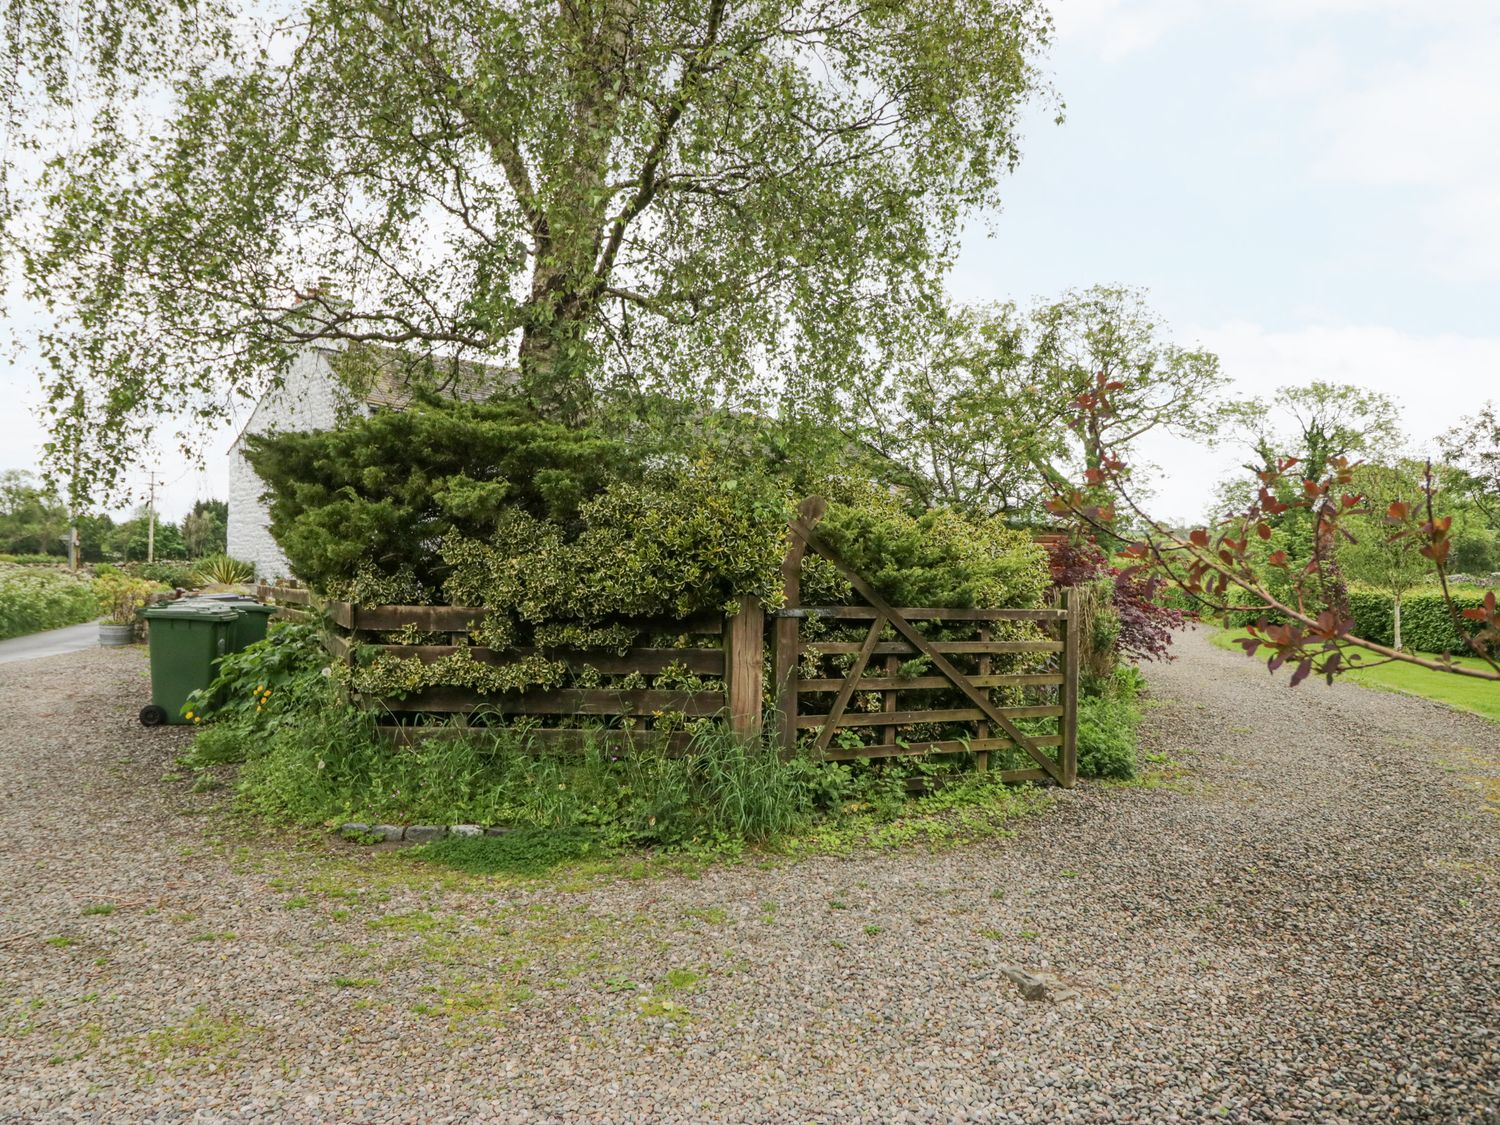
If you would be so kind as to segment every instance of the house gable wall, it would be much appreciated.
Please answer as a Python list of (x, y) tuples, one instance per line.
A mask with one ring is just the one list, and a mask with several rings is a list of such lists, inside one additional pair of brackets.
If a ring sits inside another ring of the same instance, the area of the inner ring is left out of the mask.
[(331, 353), (321, 348), (306, 348), (291, 360), (283, 384), (264, 395), (229, 451), (229, 510), (227, 536), (228, 554), (255, 566), (257, 578), (292, 577), (290, 566), (269, 532), (269, 507), (263, 498), (266, 488), (243, 454), (245, 436), (275, 431), (289, 432), (330, 429), (357, 407), (329, 365)]

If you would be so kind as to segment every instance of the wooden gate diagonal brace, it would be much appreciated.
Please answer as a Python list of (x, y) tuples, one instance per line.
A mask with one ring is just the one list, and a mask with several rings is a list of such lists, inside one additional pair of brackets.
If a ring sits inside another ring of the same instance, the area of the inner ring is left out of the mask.
[(820, 753), (826, 750), (853, 694), (856, 685), (863, 674), (885, 624), (884, 615), (878, 613), (872, 622), (861, 648), (836, 697), (827, 719), (815, 742), (815, 748)]

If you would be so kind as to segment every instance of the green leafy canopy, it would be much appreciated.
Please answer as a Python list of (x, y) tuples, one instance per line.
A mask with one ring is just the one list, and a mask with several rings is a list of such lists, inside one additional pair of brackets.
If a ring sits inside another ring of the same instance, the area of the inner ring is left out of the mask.
[[(442, 0), (303, 0), (276, 23), (225, 8), (213, 12), (245, 35), (213, 37), (169, 4), (102, 4), (74, 59), (108, 71), (107, 41), (157, 46), (128, 100), (137, 115), (104, 100), (81, 144), (64, 143), (41, 177), (14, 183), (8, 213), (33, 220), (13, 228), (28, 289), (58, 317), (45, 342), (56, 444), (103, 486), (164, 413), (211, 422), (276, 378), (290, 350), (308, 341), (365, 339), (436, 356), (493, 358), (517, 366), (525, 393), (556, 417), (576, 417), (595, 394), (656, 388), (763, 406), (769, 391), (814, 410), (865, 380), (872, 347), (911, 335), (935, 303), (965, 215), (998, 202), (1000, 179), (1019, 160), (1017, 115), (1045, 90), (1036, 67), (1051, 30), (1040, 0), (974, 0), (950, 6), (840, 0), (603, 0), (561, 5), (530, 0), (478, 5)], [(43, 72), (22, 43), (15, 57)]]

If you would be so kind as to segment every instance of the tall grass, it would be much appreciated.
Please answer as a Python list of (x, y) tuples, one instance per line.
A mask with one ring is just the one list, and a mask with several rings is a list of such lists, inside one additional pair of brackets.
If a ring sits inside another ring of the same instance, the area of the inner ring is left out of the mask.
[[(776, 837), (816, 839), (829, 846), (889, 846), (911, 839), (966, 838), (994, 830), (1036, 802), (1007, 788), (992, 774), (963, 773), (968, 756), (888, 762), (822, 763), (781, 754), (771, 739), (744, 741), (718, 725), (701, 730), (677, 755), (639, 746), (624, 753), (596, 732), (571, 754), (533, 739), (520, 728), (435, 729), (411, 746), (391, 744), (377, 729), (373, 717), (341, 700), (312, 628), (283, 627), (267, 641), (224, 660), (214, 690), (228, 699), (249, 697), (254, 705), (210, 707), (193, 749), (198, 766), (240, 761), (239, 798), (254, 813), (305, 824), (470, 824), (507, 826), (515, 838), (502, 846), (497, 839), (444, 841), (454, 860), (477, 870), (497, 864), (514, 871), (564, 855), (593, 854), (637, 847), (721, 854)], [(906, 778), (914, 772), (946, 783), (930, 798), (908, 801)]]
[(368, 717), (347, 709), (330, 706), (314, 720), (283, 727), (269, 735), (227, 725), (207, 728), (199, 737), (200, 761), (246, 760), (239, 783), (246, 802), (255, 810), (304, 822), (470, 823), (589, 830), (610, 844), (679, 846), (729, 840), (757, 841), (798, 829), (828, 800), (827, 778), (810, 761), (784, 759), (762, 743), (746, 743), (721, 729), (700, 733), (678, 757), (645, 748), (613, 754), (602, 739), (589, 740), (572, 755), (534, 747), (522, 731), (473, 732), (466, 737), (429, 737), (410, 747), (394, 747), (379, 737)]

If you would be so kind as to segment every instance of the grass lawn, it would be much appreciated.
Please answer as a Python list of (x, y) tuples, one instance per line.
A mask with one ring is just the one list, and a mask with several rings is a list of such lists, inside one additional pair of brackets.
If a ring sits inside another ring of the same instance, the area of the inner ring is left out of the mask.
[[(1348, 678), (1365, 687), (1414, 694), (1500, 723), (1500, 683), (1484, 681), (1404, 664), (1395, 663), (1349, 672)], [(1249, 634), (1243, 629), (1218, 629), (1211, 635), (1212, 642), (1222, 648), (1244, 653), (1236, 642)]]

